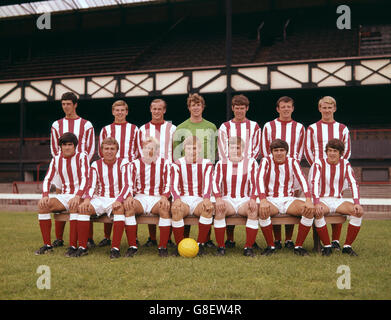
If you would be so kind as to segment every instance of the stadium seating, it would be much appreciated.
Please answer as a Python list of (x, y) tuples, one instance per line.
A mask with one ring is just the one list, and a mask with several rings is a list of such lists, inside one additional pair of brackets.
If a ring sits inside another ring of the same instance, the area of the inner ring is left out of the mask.
[[(10, 48), (2, 49), (0, 55), (0, 79), (14, 79), (68, 75), (91, 74), (122, 71), (164, 69), (224, 65), (226, 61), (225, 52), (225, 28), (224, 19), (212, 20), (206, 18), (195, 20), (184, 19), (174, 25), (160, 24), (105, 30), (97, 32), (81, 31), (77, 34), (36, 37), (27, 43), (19, 43)], [(232, 30), (232, 63), (237, 64), (355, 56), (359, 55), (359, 26), (352, 26), (352, 30), (340, 30), (335, 27), (334, 21), (311, 21), (298, 17), (286, 15), (282, 18), (274, 21), (261, 16), (235, 17)], [(363, 27), (361, 31), (361, 54), (367, 55), (389, 53), (391, 49), (391, 25)]]
[(360, 54), (364, 56), (374, 55), (378, 55), (391, 54), (391, 25), (366, 25), (361, 28), (360, 33)]

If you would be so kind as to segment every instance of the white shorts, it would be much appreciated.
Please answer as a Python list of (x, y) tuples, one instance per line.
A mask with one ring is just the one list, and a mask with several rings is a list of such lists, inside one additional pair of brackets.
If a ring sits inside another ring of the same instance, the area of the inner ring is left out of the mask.
[(50, 195), (50, 198), (54, 198), (61, 202), (61, 203), (65, 208), (68, 212), (69, 211), (69, 207), (68, 204), (70, 200), (76, 196), (75, 194), (54, 194)]
[(161, 196), (153, 196), (141, 194), (137, 194), (134, 198), (140, 202), (144, 211), (144, 213), (151, 213), (152, 208), (154, 207), (157, 202), (161, 199)]
[(250, 200), (250, 197), (238, 198), (232, 198), (228, 196), (224, 196), (226, 197), (222, 197), (222, 200), (226, 201), (230, 203), (234, 209), (236, 213), (238, 213), (238, 209), (244, 204)]
[(112, 211), (112, 205), (116, 200), (116, 198), (104, 197), (97, 196), (92, 198), (90, 203), (94, 208), (97, 216), (100, 216), (107, 212), (107, 216), (110, 216)]
[(321, 199), (320, 197), (320, 202), (321, 202), (327, 206), (330, 210), (330, 213), (335, 213), (337, 208), (342, 204), (342, 203), (347, 201), (347, 199), (331, 197), (322, 197)]
[(199, 204), (204, 200), (202, 197), (194, 196), (182, 196), (181, 195), (180, 200), (188, 205), (190, 209), (190, 214), (194, 214), (195, 209), (198, 205)]
[(289, 197), (267, 197), (266, 200), (273, 204), (279, 211), (279, 213), (284, 214), (286, 214), (287, 210), (289, 207), (293, 202), (294, 201), (298, 199), (296, 198), (291, 196)]

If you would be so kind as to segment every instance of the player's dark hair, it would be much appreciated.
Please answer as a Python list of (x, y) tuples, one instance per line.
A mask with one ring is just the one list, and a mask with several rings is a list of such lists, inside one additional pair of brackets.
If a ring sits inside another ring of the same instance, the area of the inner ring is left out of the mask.
[(239, 105), (237, 106), (244, 105), (248, 107), (250, 103), (248, 98), (245, 96), (241, 94), (239, 95), (237, 95), (233, 96), (232, 101), (232, 106)]
[(61, 101), (66, 100), (71, 100), (73, 104), (76, 104), (78, 101), (78, 99), (76, 95), (72, 92), (67, 92), (63, 94), (61, 98)]
[(343, 155), (345, 148), (345, 146), (343, 142), (339, 139), (332, 139), (328, 141), (325, 148), (325, 152), (327, 152), (327, 149), (330, 148), (335, 149), (339, 151), (340, 155)]
[(71, 143), (76, 147), (78, 144), (78, 139), (75, 134), (71, 133), (72, 132), (67, 132), (62, 135), (59, 140), (59, 144), (60, 146), (66, 143), (72, 142)]
[(282, 102), (289, 103), (287, 102), (292, 102), (293, 107), (294, 105), (294, 101), (291, 97), (285, 96), (283, 96), (279, 98), (276, 103), (276, 107), (279, 107), (279, 103)]
[(287, 142), (281, 139), (276, 139), (272, 141), (270, 145), (270, 151), (274, 150), (272, 149), (282, 148), (286, 150), (288, 154), (289, 148), (289, 146)]

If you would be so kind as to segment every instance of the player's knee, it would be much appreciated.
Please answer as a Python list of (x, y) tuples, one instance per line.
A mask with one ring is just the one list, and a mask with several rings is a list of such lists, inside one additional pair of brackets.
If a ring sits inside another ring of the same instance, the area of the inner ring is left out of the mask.
[(114, 215), (118, 214), (120, 215), (124, 215), (124, 213), (125, 211), (123, 206), (121, 204), (121, 206), (115, 209), (113, 209), (113, 213)]
[(215, 219), (218, 220), (225, 219), (225, 213), (219, 210), (216, 210)]
[(133, 210), (124, 210), (124, 213), (126, 217), (136, 216), (135, 215), (135, 211)]
[(177, 209), (174, 210), (173, 207), (171, 211), (172, 216), (172, 220), (177, 221), (181, 220), (183, 217), (182, 211)]
[(309, 212), (302, 213), (304, 214), (302, 215), (308, 219), (312, 219), (314, 218), (314, 214), (313, 211), (311, 211)]
[(176, 205), (172, 205), (171, 208), (171, 212), (173, 217), (176, 216), (174, 217), (181, 215), (182, 211), (182, 206), (178, 205), (174, 204)]
[(258, 219), (258, 212), (256, 211), (251, 211), (253, 212), (249, 212), (247, 216), (248, 216), (248, 219), (254, 220)]
[(209, 209), (202, 212), (201, 215), (202, 216), (209, 219), (212, 218), (213, 214), (213, 210), (214, 212), (213, 208), (211, 209)]
[(166, 210), (160, 210), (159, 212), (159, 216), (164, 219), (170, 219), (171, 217), (170, 212)]

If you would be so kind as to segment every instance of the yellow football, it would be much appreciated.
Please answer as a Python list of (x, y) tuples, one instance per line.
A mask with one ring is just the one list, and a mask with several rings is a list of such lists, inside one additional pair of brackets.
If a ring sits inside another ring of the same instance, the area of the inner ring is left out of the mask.
[(190, 258), (194, 257), (198, 254), (199, 248), (198, 244), (197, 243), (194, 239), (190, 238), (185, 238), (179, 243), (178, 248), (178, 250), (179, 254), (183, 257)]

